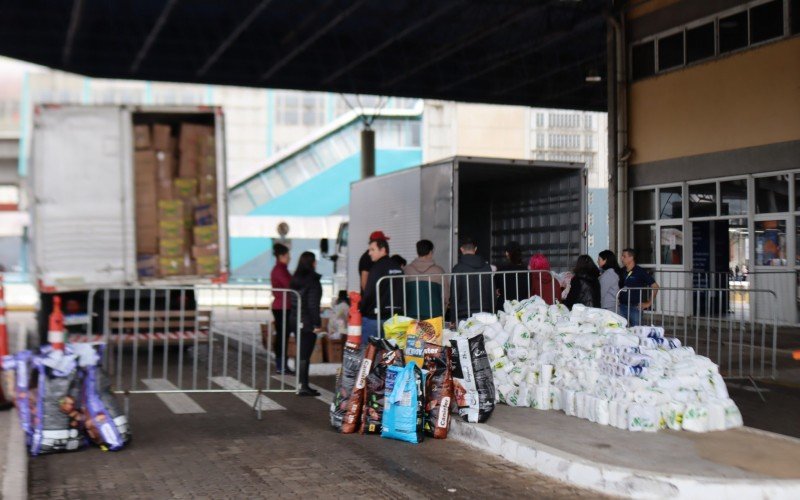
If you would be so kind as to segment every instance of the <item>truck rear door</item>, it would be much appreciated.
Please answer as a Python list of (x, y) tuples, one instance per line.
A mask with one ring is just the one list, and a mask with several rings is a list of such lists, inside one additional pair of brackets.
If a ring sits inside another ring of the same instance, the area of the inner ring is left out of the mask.
[(125, 263), (135, 261), (128, 253), (133, 246), (128, 240), (132, 237), (132, 213), (128, 213), (128, 191), (131, 185), (129, 161), (125, 161), (131, 150), (130, 138), (123, 133), (123, 110), (118, 107), (44, 107), (37, 109), (34, 125), (31, 177), (33, 224), (33, 253), (37, 273), (43, 284), (62, 288), (125, 283), (128, 274)]

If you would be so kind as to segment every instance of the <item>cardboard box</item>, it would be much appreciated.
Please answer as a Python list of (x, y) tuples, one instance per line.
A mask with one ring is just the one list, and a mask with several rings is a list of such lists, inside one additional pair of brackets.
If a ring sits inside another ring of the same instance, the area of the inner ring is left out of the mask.
[(193, 178), (197, 177), (198, 171), (198, 156), (188, 152), (187, 153), (181, 152), (178, 163), (178, 176), (185, 178)]
[(212, 175), (216, 176), (216, 156), (213, 154), (199, 155), (196, 161), (198, 173), (200, 175)]
[(176, 198), (173, 180), (159, 180), (157, 187), (157, 194), (158, 200), (172, 200)]
[(194, 207), (194, 223), (198, 226), (208, 226), (217, 224), (217, 208), (216, 204), (210, 203), (200, 203)]
[(184, 178), (182, 177), (174, 179), (175, 193), (180, 199), (194, 199), (197, 194), (197, 190), (198, 182), (196, 178)]
[(158, 200), (158, 220), (177, 220), (184, 221), (184, 202), (179, 199), (174, 200)]
[(196, 258), (194, 262), (196, 273), (200, 275), (216, 275), (219, 273), (220, 265), (220, 260), (218, 255), (210, 255), (208, 256), (200, 256)]
[(176, 158), (171, 152), (159, 151), (156, 153), (157, 165), (157, 176), (159, 180), (172, 181), (176, 175)]
[(202, 174), (202, 173), (198, 175), (198, 193), (201, 195), (216, 195), (217, 185), (216, 178), (216, 174)]
[(149, 125), (135, 125), (133, 130), (134, 138), (134, 148), (137, 150), (149, 149), (152, 143), (151, 138), (151, 134)]
[(185, 225), (182, 220), (171, 219), (159, 220), (159, 238), (163, 240), (180, 240), (185, 242), (187, 234)]
[(171, 127), (165, 124), (153, 124), (152, 137), (153, 149), (158, 151), (167, 152), (171, 151), (170, 149)]
[[(319, 336), (315, 342), (315, 346), (309, 361), (312, 364), (324, 363), (324, 350), (321, 339)], [(296, 341), (296, 337), (293, 335), (288, 337), (286, 351), (287, 359), (295, 359), (297, 351)]]
[(183, 259), (185, 252), (185, 240), (180, 238), (174, 238), (172, 239), (159, 239), (159, 255), (162, 257), (179, 258)]
[(157, 277), (159, 268), (158, 256), (153, 254), (137, 254), (137, 275), (141, 278)]
[(136, 244), (137, 252), (145, 254), (157, 254), (158, 221), (156, 183), (156, 164), (155, 153), (151, 150), (139, 150), (134, 153), (134, 192), (135, 202)]
[(213, 245), (200, 246), (194, 245), (192, 248), (192, 256), (195, 260), (201, 257), (206, 257), (219, 256), (219, 244), (211, 244)]
[(214, 225), (204, 226), (196, 226), (193, 228), (193, 232), (194, 240), (193, 238), (194, 245), (201, 246), (205, 246), (218, 243), (218, 227), (215, 223)]
[(346, 339), (347, 338), (344, 337), (336, 339), (327, 338), (325, 353), (325, 362), (332, 363), (341, 363), (343, 359), (343, 352)]
[(176, 276), (184, 274), (184, 263), (183, 258), (174, 258), (161, 256), (158, 261), (159, 263), (159, 276)]

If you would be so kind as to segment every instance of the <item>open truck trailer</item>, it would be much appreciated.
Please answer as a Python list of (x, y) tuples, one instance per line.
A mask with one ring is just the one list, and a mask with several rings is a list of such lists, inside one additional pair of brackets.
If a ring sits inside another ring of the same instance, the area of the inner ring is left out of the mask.
[(577, 256), (586, 251), (586, 213), (587, 187), (584, 163), (578, 163), (462, 157), (454, 157), (393, 173), (361, 180), (351, 185), (349, 226), (345, 232), (347, 243), (337, 242), (337, 249), (347, 247), (347, 286), (349, 290), (359, 290), (358, 260), (366, 249), (370, 232), (380, 229), (390, 236), (391, 254), (400, 254), (410, 262), (416, 255), (415, 243), (420, 239), (430, 239), (435, 245), (434, 258), (448, 272), (458, 260), (458, 240), (460, 235), (469, 235), (477, 240), (478, 252), (494, 265), (502, 263), (504, 247), (510, 240), (521, 244), (523, 254), (544, 253), (554, 269), (567, 269), (573, 266)]
[[(202, 106), (162, 107), (40, 105), (35, 107), (30, 165), (26, 188), (32, 226), (29, 233), (32, 269), (40, 292), (39, 322), (40, 338), (44, 340), (54, 295), (60, 295), (68, 327), (86, 325), (96, 333), (104, 320), (103, 314), (111, 315), (111, 326), (126, 327), (135, 316), (132, 293), (121, 302), (117, 291), (111, 291), (110, 312), (104, 312), (104, 293), (95, 295), (94, 317), (87, 318), (90, 290), (145, 286), (152, 287), (189, 286), (226, 280), (228, 268), (224, 122), (221, 108)], [(193, 292), (163, 290), (154, 294), (156, 311), (181, 307), (190, 315), (198, 314)]]

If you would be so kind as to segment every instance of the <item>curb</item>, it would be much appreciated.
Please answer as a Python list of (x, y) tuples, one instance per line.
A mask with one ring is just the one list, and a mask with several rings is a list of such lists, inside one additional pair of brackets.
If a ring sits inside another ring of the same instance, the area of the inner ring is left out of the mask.
[(648, 498), (686, 498), (795, 499), (800, 498), (800, 480), (770, 479), (741, 479), (663, 474), (658, 472), (621, 467), (593, 461), (554, 448), (538, 442), (509, 433), (486, 424), (469, 424), (453, 415), (448, 437), (503, 458), (556, 480), (601, 493), (625, 497)]
[(2, 490), (0, 490), (0, 498), (11, 500), (25, 500), (27, 496), (28, 474), (28, 453), (25, 444), (25, 437), (19, 422), (16, 409), (10, 409), (10, 415), (9, 441), (6, 447), (6, 464), (5, 469), (2, 473)]

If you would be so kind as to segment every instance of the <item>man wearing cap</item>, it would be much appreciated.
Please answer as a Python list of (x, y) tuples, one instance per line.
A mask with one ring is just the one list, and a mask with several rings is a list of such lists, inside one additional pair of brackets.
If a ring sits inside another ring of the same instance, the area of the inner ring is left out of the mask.
[[(366, 250), (359, 259), (358, 268), (360, 280), (360, 288), (361, 294), (363, 297), (370, 269), (371, 269), (373, 262), (369, 255), (369, 250)], [(377, 230), (370, 233), (369, 241), (380, 240), (388, 241), (389, 237), (384, 234), (381, 230)]]
[(404, 309), (403, 282), (402, 278), (381, 281), (379, 296), (376, 292), (378, 281), (385, 276), (402, 276), (402, 271), (399, 265), (389, 257), (389, 250), (388, 237), (379, 231), (375, 231), (371, 236), (381, 236), (382, 238), (371, 238), (368, 250), (368, 254), (372, 262), (359, 307), (362, 317), (362, 344), (366, 345), (366, 343), (370, 337), (379, 336), (378, 311), (380, 305), (380, 320), (384, 321), (396, 313), (403, 313)]

